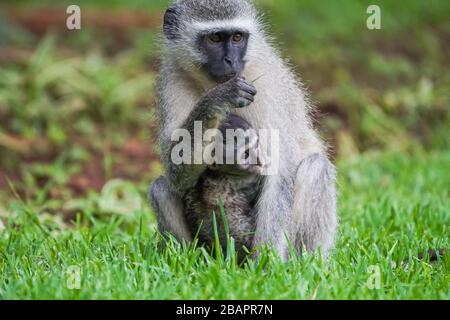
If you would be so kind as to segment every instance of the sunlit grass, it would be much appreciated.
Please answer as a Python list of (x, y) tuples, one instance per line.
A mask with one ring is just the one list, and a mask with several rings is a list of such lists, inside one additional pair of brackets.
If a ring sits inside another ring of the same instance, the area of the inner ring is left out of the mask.
[[(239, 267), (232, 251), (218, 254), (196, 246), (183, 246), (172, 240), (166, 242), (156, 233), (153, 214), (145, 208), (130, 216), (108, 215), (104, 212), (79, 212), (78, 218), (68, 227), (60, 227), (50, 220), (39, 219), (32, 201), (25, 203), (15, 202), (9, 209), (11, 213), (5, 228), (0, 231), (0, 298), (57, 298), (82, 299), (86, 298), (167, 299), (181, 298), (190, 299), (304, 299), (353, 298), (362, 299), (383, 298), (388, 299), (449, 298), (449, 278), (450, 256), (446, 256), (435, 263), (417, 260), (417, 254), (431, 248), (449, 248), (450, 205), (448, 199), (449, 176), (447, 172), (450, 154), (443, 152), (412, 157), (396, 154), (374, 154), (341, 162), (339, 166), (339, 178), (341, 226), (336, 248), (331, 258), (326, 263), (316, 256), (306, 255), (296, 258), (285, 264), (281, 263), (272, 251), (264, 251), (259, 263), (251, 261)], [(81, 272), (80, 289), (72, 289), (71, 267), (76, 266)]]

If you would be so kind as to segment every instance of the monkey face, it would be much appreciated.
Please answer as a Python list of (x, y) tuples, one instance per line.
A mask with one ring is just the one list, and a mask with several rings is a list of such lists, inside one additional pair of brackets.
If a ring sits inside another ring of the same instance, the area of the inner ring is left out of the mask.
[(203, 68), (215, 82), (222, 83), (242, 73), (245, 67), (245, 58), (247, 50), (249, 35), (247, 32), (237, 29), (226, 30), (222, 29), (199, 35), (198, 45), (201, 52), (205, 57), (205, 63), (203, 63)]
[(200, 70), (218, 83), (222, 83), (236, 76), (241, 75), (245, 67), (245, 60), (250, 35), (256, 32), (258, 25), (257, 12), (250, 2), (239, 0), (184, 0), (175, 2), (165, 11), (163, 29), (168, 45), (171, 49), (169, 54), (174, 53), (177, 57), (177, 65), (186, 71), (194, 72)]
[(224, 157), (225, 159), (222, 164), (214, 163), (210, 168), (211, 170), (220, 172), (223, 174), (231, 176), (240, 176), (259, 175), (263, 173), (264, 166), (261, 155), (261, 151), (259, 145), (257, 144), (255, 145), (247, 145), (244, 150), (243, 148), (234, 146), (232, 150), (232, 155), (231, 159), (225, 154), (226, 150), (224, 152)]
[(239, 176), (243, 175), (260, 174), (263, 168), (262, 154), (260, 148), (258, 136), (247, 121), (236, 115), (232, 114), (219, 127), (223, 139), (219, 145), (222, 151), (220, 155), (216, 154), (216, 163), (212, 165), (211, 169), (221, 172), (228, 175), (235, 175)]

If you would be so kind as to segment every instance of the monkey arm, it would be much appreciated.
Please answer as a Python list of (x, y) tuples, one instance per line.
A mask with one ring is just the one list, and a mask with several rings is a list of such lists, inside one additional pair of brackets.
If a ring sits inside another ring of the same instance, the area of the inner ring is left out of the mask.
[[(208, 95), (207, 95), (201, 99), (189, 116), (182, 128), (187, 130), (190, 134), (191, 139), (194, 137), (194, 123), (198, 121), (202, 123), (202, 138), (205, 131), (209, 129), (217, 129), (222, 121), (224, 121), (230, 113), (231, 109), (228, 105), (223, 103), (220, 99), (214, 99)], [(166, 172), (168, 180), (175, 190), (181, 194), (183, 194), (189, 189), (194, 187), (200, 175), (206, 170), (207, 164), (203, 163), (199, 164), (194, 164), (194, 156), (192, 151), (191, 156), (190, 163), (175, 164), (171, 158), (172, 149), (180, 142), (176, 141), (171, 141), (166, 151)], [(202, 141), (202, 150), (207, 142)], [(194, 144), (191, 142), (191, 146)]]
[[(183, 197), (187, 190), (193, 187), (206, 168), (206, 164), (193, 164), (193, 158), (190, 159), (192, 164), (175, 164), (171, 157), (172, 150), (178, 142), (171, 141), (170, 137), (162, 135), (161, 138), (162, 155), (165, 166), (166, 176), (156, 179), (149, 188), (149, 198), (157, 215), (158, 229), (163, 233), (168, 232), (172, 234), (179, 240), (192, 241), (192, 234), (188, 226), (184, 212)], [(194, 121), (202, 121), (202, 137), (204, 131), (215, 127), (226, 118), (230, 111), (229, 107), (223, 104), (218, 100), (212, 99), (207, 93), (197, 104), (181, 128), (187, 130), (190, 134), (190, 138), (194, 137)]]
[[(253, 102), (256, 91), (254, 86), (241, 77), (237, 77), (218, 85), (204, 95), (199, 101), (181, 127), (181, 129), (186, 129), (190, 134), (191, 140), (194, 138), (194, 132), (195, 122), (201, 122), (202, 128), (202, 138), (205, 131), (211, 129), (218, 129), (220, 125), (230, 114), (232, 109), (238, 107), (244, 107)], [(172, 150), (179, 142), (170, 141), (164, 151), (167, 178), (175, 191), (183, 194), (189, 189), (193, 187), (201, 174), (206, 170), (207, 164), (194, 164), (194, 156), (192, 151), (189, 165), (185, 163), (175, 164), (171, 158)], [(210, 142), (206, 142), (202, 140), (202, 149)]]
[(149, 189), (148, 196), (157, 217), (159, 231), (164, 234), (169, 233), (175, 236), (180, 241), (192, 242), (193, 237), (188, 225), (184, 213), (184, 205), (181, 198), (174, 193), (169, 186), (166, 177), (160, 177), (151, 184)]
[[(163, 162), (166, 170), (166, 177), (161, 177), (155, 180), (150, 187), (149, 192), (149, 197), (157, 216), (159, 230), (164, 233), (168, 232), (174, 235), (178, 240), (192, 241), (192, 233), (188, 226), (184, 212), (184, 208), (183, 197), (186, 191), (195, 185), (199, 177), (206, 168), (207, 164), (175, 164), (171, 158), (171, 154), (176, 142), (172, 142), (169, 136), (171, 133), (170, 124), (167, 123), (170, 118), (167, 114), (171, 109), (166, 100), (162, 99), (159, 107), (166, 111), (161, 114), (162, 125), (166, 130), (165, 134), (161, 131), (161, 142)], [(194, 123), (201, 120), (203, 132), (208, 129), (217, 128), (229, 115), (234, 105), (245, 105), (251, 101), (241, 101), (238, 99), (243, 99), (233, 84), (238, 84), (243, 81), (235, 81), (225, 85), (219, 85), (201, 98), (181, 127), (181, 129), (186, 129), (190, 134), (191, 138), (194, 137)]]

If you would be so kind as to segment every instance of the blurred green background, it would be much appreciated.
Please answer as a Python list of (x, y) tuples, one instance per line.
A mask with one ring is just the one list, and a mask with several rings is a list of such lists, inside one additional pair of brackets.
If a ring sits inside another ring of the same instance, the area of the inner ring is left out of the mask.
[[(66, 8), (70, 1), (4, 1), (0, 4), (0, 210), (5, 211), (11, 199), (19, 197), (33, 200), (36, 205), (45, 205), (46, 211), (62, 213), (70, 218), (78, 209), (97, 204), (86, 199), (102, 190), (106, 182), (116, 178), (124, 182), (133, 181), (142, 195), (151, 180), (162, 172), (157, 150), (154, 146), (156, 127), (154, 116), (154, 81), (158, 66), (158, 49), (157, 40), (160, 36), (162, 12), (168, 1), (156, 0), (77, 1), (82, 10), (82, 30), (69, 31), (65, 28)], [(448, 152), (450, 127), (449, 109), (450, 69), (450, 2), (445, 0), (400, 2), (396, 1), (286, 1), (263, 0), (257, 1), (281, 50), (310, 92), (316, 111), (316, 125), (329, 144), (332, 155), (337, 159), (352, 159), (363, 153), (397, 151), (411, 157), (432, 151)], [(368, 30), (366, 26), (368, 4), (379, 4), (382, 14), (382, 30)]]

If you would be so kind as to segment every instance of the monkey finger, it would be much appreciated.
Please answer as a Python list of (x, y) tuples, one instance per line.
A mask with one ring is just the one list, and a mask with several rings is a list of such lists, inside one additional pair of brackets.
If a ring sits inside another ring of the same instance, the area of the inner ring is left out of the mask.
[(250, 100), (242, 97), (239, 97), (236, 102), (235, 106), (239, 108), (242, 108), (247, 106), (251, 104), (253, 101)]
[(243, 87), (245, 88), (240, 88), (253, 96), (254, 96), (258, 93), (257, 92), (256, 88), (252, 87)]
[(227, 81), (229, 83), (233, 83), (238, 84), (243, 81), (245, 81), (245, 77), (244, 79), (243, 77), (238, 75), (239, 76), (236, 76)]
[(254, 95), (251, 94), (245, 91), (241, 90), (239, 92), (239, 97), (241, 97), (248, 100), (252, 102), (254, 101)]
[(239, 83), (239, 85), (240, 89), (245, 91), (253, 95), (256, 95), (257, 91), (253, 84), (250, 83), (246, 81), (243, 81)]

